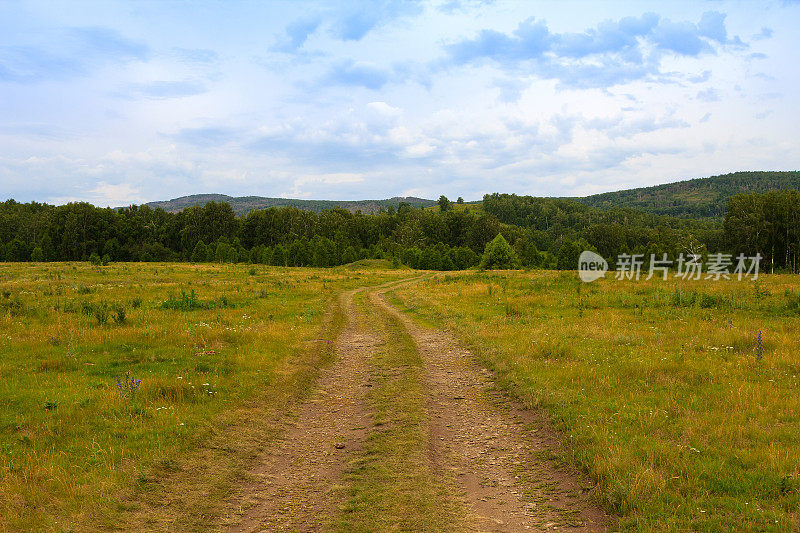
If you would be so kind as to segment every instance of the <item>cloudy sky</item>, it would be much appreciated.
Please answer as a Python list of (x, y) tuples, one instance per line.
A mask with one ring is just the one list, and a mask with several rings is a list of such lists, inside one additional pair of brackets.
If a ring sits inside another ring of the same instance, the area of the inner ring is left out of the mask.
[(280, 2), (44, 2), (0, 0), (0, 198), (57, 203), (78, 200), (116, 206), (200, 193), (330, 199), (360, 199), (410, 195), (435, 198), (442, 194), (471, 200), (493, 191), (546, 196), (581, 195), (743, 170), (795, 170), (800, 168), (800, 69), (798, 65), (800, 3), (783, 0), (759, 2), (468, 1)]

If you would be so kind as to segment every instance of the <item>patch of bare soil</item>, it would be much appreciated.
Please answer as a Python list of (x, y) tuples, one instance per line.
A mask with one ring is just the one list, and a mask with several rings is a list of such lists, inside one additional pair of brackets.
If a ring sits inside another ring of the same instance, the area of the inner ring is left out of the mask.
[(453, 479), (471, 531), (602, 531), (611, 523), (608, 517), (590, 501), (591, 480), (559, 466), (552, 458), (558, 439), (543, 414), (528, 410), (494, 386), (492, 374), (477, 363), (475, 357), (448, 332), (421, 326), (385, 301), (383, 295), (390, 287), (370, 293), (370, 299), (374, 304), (400, 321), (414, 340), (424, 362), (428, 390), (431, 439), (429, 453), (433, 465), (444, 477)]
[(354, 453), (360, 450), (372, 424), (366, 398), (369, 382), (369, 353), (384, 342), (378, 331), (364, 327), (368, 320), (356, 311), (352, 296), (360, 290), (343, 293), (339, 302), (347, 316), (347, 324), (336, 342), (336, 359), (320, 376), (315, 390), (285, 432), (257, 462), (257, 466), (247, 476), (246, 497), (234, 512), (229, 531), (319, 531), (343, 502), (337, 501), (337, 486)]

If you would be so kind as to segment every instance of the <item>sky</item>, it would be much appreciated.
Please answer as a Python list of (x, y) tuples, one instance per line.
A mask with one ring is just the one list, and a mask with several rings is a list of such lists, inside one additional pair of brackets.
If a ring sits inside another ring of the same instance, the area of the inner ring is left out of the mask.
[(344, 200), (411, 196), (475, 200), (491, 192), (554, 196), (578, 196), (745, 170), (800, 170), (800, 61), (800, 1), (518, 1), (514, 2), (469, 0), (337, 2), (114, 2), (0, 0), (0, 198), (53, 203), (88, 201), (101, 206), (121, 206), (202, 193)]

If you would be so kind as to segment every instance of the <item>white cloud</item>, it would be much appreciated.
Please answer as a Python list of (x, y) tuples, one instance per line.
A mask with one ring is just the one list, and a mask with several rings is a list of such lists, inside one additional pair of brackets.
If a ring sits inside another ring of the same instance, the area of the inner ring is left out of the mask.
[[(146, 201), (202, 192), (335, 198), (387, 197), (408, 192), (473, 198), (490, 191), (565, 195), (709, 174), (740, 168), (792, 169), (800, 165), (800, 147), (785, 140), (797, 138), (796, 113), (800, 72), (793, 65), (800, 38), (782, 6), (763, 10), (754, 5), (716, 1), (713, 14), (703, 15), (707, 7), (653, 2), (588, 4), (578, 12), (560, 3), (499, 2), (488, 9), (471, 3), (404, 6), (388, 1), (386, 14), (371, 6), (361, 18), (354, 7), (334, 4), (238, 4), (229, 8), (230, 17), (219, 17), (212, 8), (187, 15), (183, 5), (141, 4), (135, 15), (110, 3), (102, 10), (67, 14), (27, 3), (30, 19), (22, 20), (22, 10), (0, 10), (0, 97), (0, 191), (21, 200), (81, 199), (104, 203)], [(77, 26), (84, 28), (78, 48), (92, 57), (82, 58), (60, 40)], [(746, 50), (735, 36), (754, 36)], [(142, 24), (140, 20), (161, 20), (165, 25)], [(97, 44), (110, 43), (100, 54)]]

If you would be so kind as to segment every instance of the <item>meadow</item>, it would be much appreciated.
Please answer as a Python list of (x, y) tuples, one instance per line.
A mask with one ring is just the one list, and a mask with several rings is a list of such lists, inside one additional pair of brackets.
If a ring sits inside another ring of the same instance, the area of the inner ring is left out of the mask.
[(332, 355), (330, 347), (342, 320), (332, 303), (342, 290), (408, 276), (407, 271), (337, 269), (294, 269), (241, 265), (131, 264), (93, 266), (86, 263), (0, 264), (0, 530), (82, 530), (116, 528), (159, 528), (165, 524), (182, 529), (201, 529), (223, 510), (240, 473), (279, 430), (274, 423), (307, 392), (317, 371)]
[[(223, 524), (250, 465), (283, 430), (281, 424), (312, 391), (317, 373), (335, 358), (333, 347), (346, 319), (336, 297), (343, 291), (418, 276), (410, 270), (388, 270), (388, 263), (366, 261), (354, 266), (319, 269), (238, 265), (38, 263), (0, 264), (0, 530), (208, 529)], [(425, 325), (453, 330), (495, 374), (498, 384), (531, 408), (544, 410), (561, 437), (554, 459), (587, 472), (598, 483), (592, 498), (615, 518), (614, 529), (637, 531), (795, 531), (800, 529), (800, 276), (764, 275), (757, 281), (579, 281), (575, 272), (531, 271), (434, 273), (388, 292), (389, 301)], [(413, 466), (424, 463), (425, 437), (421, 359), (393, 321), (369, 310), (363, 293), (355, 301), (368, 321), (391, 340), (369, 359), (377, 375), (406, 376), (405, 381), (378, 381), (370, 399), (376, 420), (395, 419), (394, 432), (375, 432), (342, 483), (349, 502), (330, 523), (335, 530), (369, 529), (400, 514), (397, 505), (430, 507), (428, 516), (446, 516), (432, 503), (442, 496), (428, 472)]]
[(796, 531), (800, 529), (800, 312), (800, 276), (766, 275), (755, 281), (621, 281), (609, 278), (589, 284), (580, 283), (575, 272), (463, 272), (441, 275), (395, 291), (393, 303), (421, 321), (455, 331), (496, 375), (499, 382), (530, 407), (547, 411), (563, 437), (558, 459), (588, 472), (599, 483), (594, 498), (609, 512), (619, 516), (619, 530), (648, 531)]

